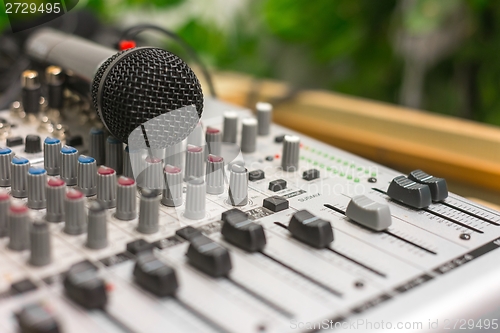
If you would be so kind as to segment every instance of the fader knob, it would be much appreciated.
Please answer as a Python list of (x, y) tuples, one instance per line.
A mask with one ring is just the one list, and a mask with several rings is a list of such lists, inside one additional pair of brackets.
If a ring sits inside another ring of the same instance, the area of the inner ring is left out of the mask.
[(16, 316), (19, 327), (19, 333), (62, 333), (58, 323), (54, 317), (51, 310), (44, 304), (38, 304), (34, 303), (23, 307), (19, 312), (15, 314)]
[(84, 261), (74, 265), (69, 269), (64, 278), (64, 287), (66, 296), (74, 302), (88, 309), (103, 309), (107, 302), (107, 296), (106, 285), (103, 279), (98, 276), (97, 268), (88, 261)]
[(237, 209), (233, 209), (224, 213), (223, 215), (223, 224), (221, 229), (221, 233), (227, 241), (249, 252), (261, 251), (266, 246), (266, 239), (263, 227), (255, 222), (250, 221), (247, 214)]
[(23, 203), (18, 201), (19, 202), (12, 202), (9, 210), (8, 221), (8, 229), (9, 239), (8, 248), (15, 251), (21, 251), (29, 249), (29, 230), (30, 224), (29, 211), (27, 206)]
[(285, 135), (283, 144), (282, 157), (282, 169), (290, 172), (297, 171), (299, 167), (299, 161), (300, 139), (298, 136), (292, 135)]
[(347, 206), (345, 214), (352, 220), (370, 229), (377, 231), (381, 231), (387, 229), (392, 223), (391, 213), (388, 205), (376, 202), (363, 195), (359, 195), (352, 198)]
[(260, 136), (264, 136), (269, 134), (270, 132), (270, 127), (272, 120), (272, 114), (273, 108), (271, 104), (263, 102), (258, 102), (256, 105), (257, 116), (258, 124), (258, 135)]
[(206, 134), (206, 141), (208, 153), (209, 154), (220, 156), (221, 154), (221, 150), (222, 134), (220, 130), (212, 127), (207, 127)]
[(118, 175), (122, 174), (123, 164), (123, 143), (114, 137), (111, 136), (107, 138), (105, 145), (105, 165), (115, 170)]
[(18, 198), (23, 198), (27, 196), (27, 180), (28, 172), (30, 165), (29, 160), (25, 158), (16, 156), (12, 158), (11, 165), (11, 196)]
[(6, 236), (7, 234), (7, 224), (9, 211), (10, 201), (10, 197), (8, 193), (2, 190), (0, 190), (0, 238)]
[(44, 266), (52, 262), (51, 246), (51, 242), (49, 229), (47, 223), (43, 222), (36, 222), (31, 226), (30, 235), (30, 256), (29, 263), (34, 266)]
[(398, 176), (393, 179), (388, 188), (387, 193), (388, 196), (395, 200), (403, 203), (410, 206), (418, 209), (428, 207), (431, 203), (431, 197), (432, 197), (430, 189), (427, 185), (418, 183), (403, 176)]
[(162, 204), (171, 207), (176, 207), (182, 205), (182, 173), (180, 168), (170, 165), (166, 165), (164, 169), (165, 184), (165, 188), (163, 191), (162, 200)]
[(0, 148), (0, 187), (7, 187), (11, 185), (11, 163), (14, 156), (14, 152), (9, 148)]
[(97, 192), (97, 168), (95, 159), (93, 157), (82, 155), (78, 156), (77, 173), (77, 186), (80, 191), (87, 197), (95, 195)]
[(89, 155), (95, 158), (97, 166), (105, 164), (105, 145), (104, 134), (103, 130), (95, 128), (90, 129), (90, 134)]
[(117, 183), (117, 191), (116, 210), (115, 217), (121, 220), (125, 221), (134, 219), (136, 216), (136, 183), (132, 178), (128, 178), (124, 176), (119, 176)]
[(197, 177), (203, 177), (204, 170), (203, 169), (204, 155), (203, 148), (199, 146), (189, 145), (188, 143), (186, 153), (186, 168), (184, 177), (187, 182), (191, 177), (199, 178)]
[(242, 131), (240, 149), (241, 147), (241, 152), (246, 153), (252, 153), (256, 151), (257, 131), (257, 120), (254, 118), (246, 118), (242, 120)]
[(32, 209), (41, 209), (46, 207), (46, 191), (45, 187), (47, 180), (47, 174), (46, 169), (30, 167), (28, 173), (27, 179), (28, 199), (28, 207)]
[(116, 173), (114, 169), (104, 166), (99, 166), (97, 173), (97, 200), (102, 204), (105, 209), (114, 208), (116, 205)]
[(139, 218), (138, 226), (137, 231), (144, 234), (151, 234), (157, 232), (159, 229), (159, 205), (160, 199), (158, 195), (159, 192), (156, 190), (143, 189), (140, 199)]
[(441, 201), (447, 198), (448, 194), (447, 183), (445, 179), (432, 176), (426, 173), (421, 170), (414, 170), (409, 174), (408, 178), (416, 182), (429, 186), (431, 192), (431, 196), (433, 201)]
[(206, 188), (205, 183), (202, 178), (195, 178), (193, 177), (187, 181), (186, 202), (184, 216), (189, 219), (194, 220), (202, 219), (205, 215), (205, 206)]
[(206, 236), (201, 235), (190, 240), (190, 244), (186, 256), (188, 257), (189, 263), (201, 271), (213, 277), (217, 277), (226, 276), (232, 268), (232, 265), (229, 253), (227, 249), (216, 243)]
[(238, 126), (238, 116), (237, 112), (233, 111), (229, 111), (224, 113), (223, 131), (223, 135), (222, 142), (229, 143), (236, 143), (237, 133), (238, 129), (237, 124)]
[(79, 235), (85, 232), (86, 228), (87, 218), (87, 214), (85, 210), (85, 197), (83, 193), (75, 189), (70, 189), (66, 194), (64, 203), (65, 211), (65, 219), (64, 232), (71, 235)]
[(58, 175), (60, 172), (60, 157), (61, 143), (60, 139), (47, 137), (44, 141), (44, 167), (47, 171), (47, 174), (50, 176)]
[(41, 146), (41, 140), (40, 136), (36, 135), (27, 135), (25, 141), (25, 148), (24, 152), (27, 153), (38, 153), (42, 151)]
[(107, 227), (106, 208), (100, 203), (96, 201), (90, 203), (89, 207), (88, 216), (87, 234), (87, 238), (86, 247), (93, 249), (100, 249), (104, 248), (108, 245), (107, 234)]
[(248, 202), (248, 172), (246, 168), (242, 166), (237, 164), (232, 164), (230, 170), (229, 193), (229, 200), (232, 206), (245, 206)]
[(207, 159), (206, 170), (206, 177), (205, 175), (206, 183), (206, 190), (208, 194), (212, 194), (217, 195), (223, 193), (224, 189), (224, 161), (222, 157), (210, 154)]
[(76, 185), (77, 181), (77, 160), (78, 150), (73, 147), (64, 145), (61, 149), (60, 154), (61, 161), (60, 174), (61, 179), (65, 181), (68, 186)]
[(175, 272), (172, 268), (161, 261), (151, 252), (146, 252), (138, 254), (133, 273), (136, 282), (143, 288), (158, 296), (163, 297), (173, 295), (178, 288), (178, 284)]
[(334, 239), (331, 223), (318, 217), (317, 217), (306, 210), (300, 210), (293, 215), (290, 221), (288, 228), (293, 237), (311, 246), (318, 248), (326, 248)]
[(66, 184), (63, 180), (58, 178), (50, 177), (45, 187), (46, 191), (46, 207), (47, 207), (45, 219), (49, 222), (60, 222), (64, 220), (65, 213), (64, 202), (66, 191)]

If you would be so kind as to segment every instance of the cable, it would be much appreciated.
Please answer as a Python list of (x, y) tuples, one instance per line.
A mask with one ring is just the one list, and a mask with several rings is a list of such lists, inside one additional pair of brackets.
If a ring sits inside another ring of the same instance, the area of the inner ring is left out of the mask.
[(126, 40), (133, 39), (140, 33), (146, 30), (155, 30), (161, 32), (167, 36), (171, 38), (184, 48), (189, 55), (199, 66), (206, 81), (211, 95), (215, 98), (217, 97), (214, 87), (211, 75), (207, 69), (198, 56), (195, 50), (181, 37), (177, 34), (171, 31), (161, 27), (155, 25), (147, 24), (141, 24), (129, 28), (124, 31), (121, 36), (120, 40)]

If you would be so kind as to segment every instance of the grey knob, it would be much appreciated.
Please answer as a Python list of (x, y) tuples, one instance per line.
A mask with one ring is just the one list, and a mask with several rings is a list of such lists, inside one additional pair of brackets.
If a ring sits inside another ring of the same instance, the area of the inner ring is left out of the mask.
[(151, 234), (157, 232), (159, 229), (159, 202), (160, 204), (159, 192), (156, 190), (143, 189), (140, 199), (139, 219), (137, 231), (144, 234)]
[(229, 111), (224, 113), (223, 132), (223, 137), (222, 141), (226, 143), (236, 143), (238, 127), (237, 128), (238, 122), (238, 116), (237, 112), (233, 111)]
[(142, 188), (151, 189), (163, 189), (163, 160), (158, 158), (152, 157), (148, 157), (145, 159), (146, 165), (146, 169), (143, 171)]
[(8, 248), (15, 251), (20, 251), (29, 249), (29, 234), (30, 220), (28, 207), (22, 202), (17, 201), (12, 203), (9, 210), (8, 219), (8, 231), (9, 239)]
[(78, 156), (77, 173), (77, 187), (84, 195), (88, 197), (96, 195), (97, 191), (97, 167), (95, 159), (93, 157), (82, 155)]
[(47, 180), (47, 174), (46, 169), (30, 167), (28, 173), (27, 179), (28, 199), (28, 207), (32, 209), (41, 209), (46, 207), (46, 191), (45, 187)]
[(208, 127), (206, 131), (206, 135), (205, 136), (206, 140), (207, 152), (209, 154), (220, 156), (221, 154), (221, 150), (222, 134), (220, 130), (212, 127)]
[(29, 160), (23, 157), (18, 157), (16, 156), (12, 158), (11, 165), (11, 196), (18, 198), (23, 198), (27, 197), (27, 180), (28, 172), (30, 165)]
[(14, 156), (14, 152), (9, 148), (0, 148), (0, 187), (7, 187), (11, 185), (11, 163)]
[(136, 184), (134, 180), (130, 178), (124, 176), (120, 176), (117, 181), (117, 191), (116, 210), (115, 217), (121, 220), (125, 221), (134, 219), (136, 216)]
[(32, 224), (30, 232), (30, 247), (31, 251), (30, 254), (29, 263), (34, 266), (44, 266), (51, 263), (52, 259), (51, 248), (51, 241), (49, 229), (48, 224), (44, 222), (36, 222)]
[(129, 146), (126, 146), (123, 153), (123, 173), (122, 171), (123, 176), (130, 178), (135, 179), (134, 175), (129, 151)]
[(203, 139), (203, 129), (200, 121), (198, 123), (191, 133), (188, 135), (187, 140), (187, 144), (198, 146), (202, 146), (203, 144), (202, 137)]
[(85, 208), (85, 197), (83, 193), (75, 189), (70, 189), (66, 194), (64, 203), (65, 211), (65, 219), (64, 232), (71, 235), (79, 235), (85, 232), (86, 229), (87, 215)]
[(229, 193), (229, 199), (230, 203), (234, 206), (242, 206), (248, 204), (248, 172), (246, 168), (242, 166), (237, 164), (233, 164), (230, 170)]
[(182, 142), (173, 145), (166, 148), (165, 151), (165, 165), (169, 165), (176, 166), (180, 168), (182, 168), (182, 163), (183, 155), (181, 151), (182, 149)]
[(191, 176), (196, 178), (203, 177), (204, 170), (203, 169), (204, 155), (203, 148), (199, 146), (196, 146), (188, 144), (186, 152), (186, 165), (185, 174), (184, 178), (186, 181), (190, 179)]
[(215, 195), (222, 194), (224, 190), (224, 161), (222, 157), (210, 154), (207, 159), (206, 170), (206, 190), (208, 194), (213, 194)]
[(170, 165), (166, 165), (164, 169), (165, 184), (165, 188), (163, 191), (162, 200), (162, 204), (171, 207), (176, 207), (182, 205), (182, 194), (183, 190), (182, 187), (182, 170), (178, 167)]
[(355, 222), (375, 231), (381, 231), (388, 228), (392, 223), (391, 213), (388, 205), (376, 202), (363, 195), (359, 195), (352, 198), (347, 206), (345, 214), (349, 218)]
[(186, 202), (184, 216), (189, 219), (195, 220), (201, 219), (205, 217), (205, 208), (206, 204), (205, 200), (206, 194), (206, 188), (205, 183), (202, 178), (197, 178), (191, 177), (187, 182), (186, 198)]
[(257, 116), (258, 122), (258, 135), (262, 136), (267, 135), (270, 133), (270, 127), (272, 120), (272, 114), (273, 108), (271, 104), (263, 102), (258, 102), (256, 105)]
[(60, 152), (61, 163), (60, 174), (61, 179), (65, 181), (68, 186), (72, 186), (77, 184), (77, 161), (78, 151), (76, 148), (64, 145), (61, 149)]
[(241, 152), (246, 153), (252, 153), (256, 151), (257, 127), (257, 120), (254, 118), (246, 118), (242, 120), (242, 131), (240, 149), (241, 147)]
[(282, 169), (289, 172), (297, 171), (299, 167), (300, 140), (299, 136), (291, 135), (285, 135), (283, 143), (282, 158)]
[(122, 175), (123, 165), (123, 143), (114, 137), (111, 136), (107, 138), (105, 145), (105, 165), (115, 170), (118, 175)]
[(50, 177), (46, 184), (45, 188), (46, 192), (46, 215), (45, 219), (49, 222), (60, 222), (64, 220), (65, 215), (64, 200), (66, 192), (66, 184), (63, 180), (58, 178)]
[(97, 166), (105, 164), (105, 144), (104, 131), (96, 128), (91, 128), (90, 132), (89, 155), (95, 158)]
[(87, 238), (86, 247), (93, 249), (101, 249), (105, 248), (108, 244), (107, 233), (107, 226), (106, 209), (100, 202), (94, 201), (89, 205), (88, 218), (87, 234)]
[(44, 168), (46, 169), (49, 176), (59, 175), (60, 171), (60, 159), (61, 141), (56, 138), (47, 137), (44, 141)]
[(9, 211), (10, 201), (10, 197), (8, 193), (6, 191), (0, 190), (0, 238), (5, 237), (7, 234), (7, 224)]
[(104, 166), (99, 166), (97, 173), (97, 200), (102, 204), (104, 208), (114, 208), (116, 205), (116, 173), (114, 169)]

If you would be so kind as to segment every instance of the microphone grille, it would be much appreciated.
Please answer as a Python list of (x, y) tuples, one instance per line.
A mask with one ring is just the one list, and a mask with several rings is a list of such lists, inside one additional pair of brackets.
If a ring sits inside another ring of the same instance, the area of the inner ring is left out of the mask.
[(100, 66), (93, 80), (91, 90), (94, 107), (111, 134), (123, 142), (128, 142), (129, 136), (134, 130), (149, 120), (172, 111), (192, 106), (195, 111), (193, 117), (193, 112), (172, 113), (171, 121), (157, 122), (154, 126), (154, 133), (148, 133), (149, 139), (158, 145), (167, 146), (179, 142), (191, 132), (201, 117), (203, 109), (203, 96), (200, 84), (196, 76), (186, 63), (175, 55), (163, 49), (145, 47), (126, 50), (118, 53), (109, 58)]

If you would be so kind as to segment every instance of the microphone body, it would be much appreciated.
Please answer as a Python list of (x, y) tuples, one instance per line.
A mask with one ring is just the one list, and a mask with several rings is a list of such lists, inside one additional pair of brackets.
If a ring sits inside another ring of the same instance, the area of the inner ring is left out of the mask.
[(29, 38), (25, 46), (27, 54), (41, 63), (60, 66), (64, 69), (72, 72), (72, 76), (89, 85), (94, 108), (111, 135), (133, 148), (163, 148), (171, 146), (185, 139), (198, 123), (203, 111), (203, 95), (199, 81), (193, 71), (182, 59), (163, 49), (152, 47), (139, 47), (119, 52), (86, 40), (49, 29), (44, 29), (37, 32)]
[(39, 30), (28, 39), (25, 46), (27, 54), (32, 58), (42, 63), (57, 65), (67, 70), (70, 70), (74, 75), (88, 83), (92, 81), (98, 69), (103, 62), (118, 52), (110, 48), (97, 44), (85, 39), (65, 34), (48, 28)]

